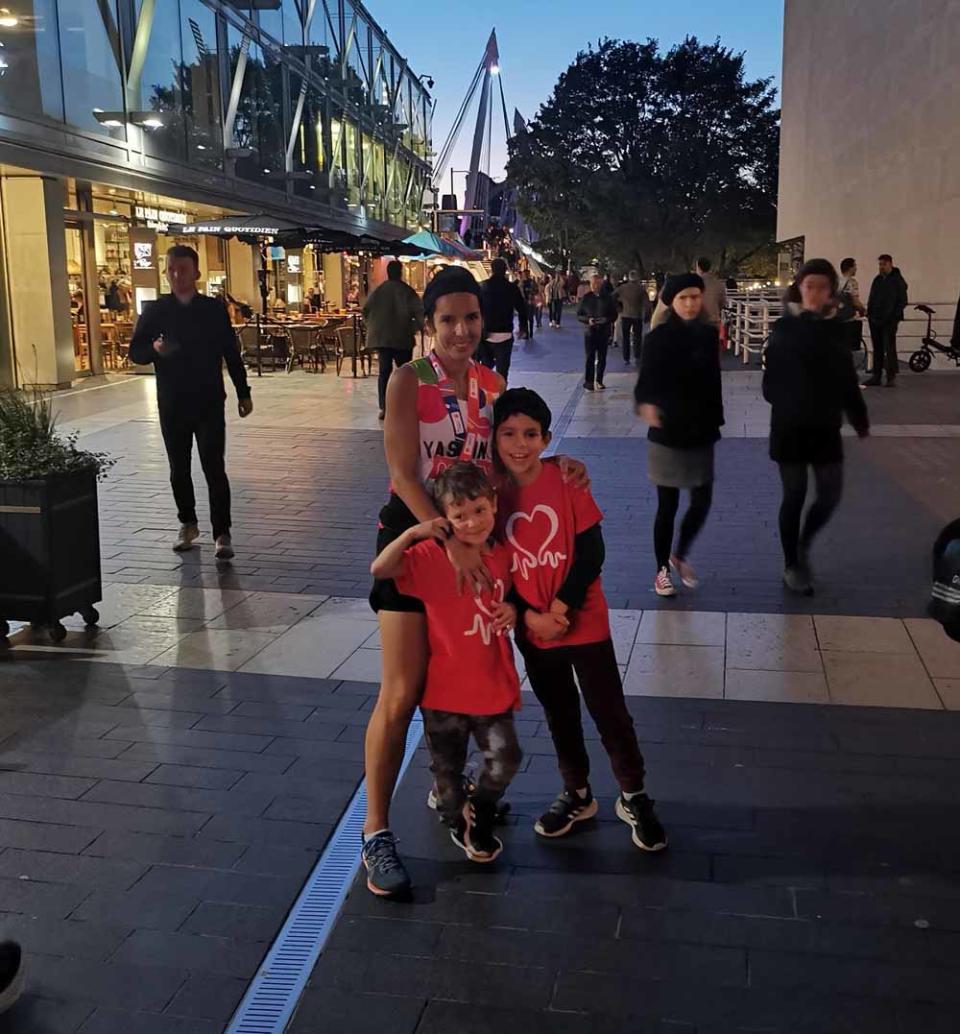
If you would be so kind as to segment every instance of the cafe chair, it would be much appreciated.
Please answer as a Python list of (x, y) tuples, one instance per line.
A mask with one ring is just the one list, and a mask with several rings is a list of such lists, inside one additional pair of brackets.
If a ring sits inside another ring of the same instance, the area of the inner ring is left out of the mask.
[(290, 326), (286, 328), (290, 343), (290, 353), (287, 363), (287, 372), (291, 373), (295, 365), (303, 366), (307, 363), (311, 363), (315, 372), (325, 372), (326, 364), (326, 350), (321, 343), (319, 328), (310, 325), (300, 326)]

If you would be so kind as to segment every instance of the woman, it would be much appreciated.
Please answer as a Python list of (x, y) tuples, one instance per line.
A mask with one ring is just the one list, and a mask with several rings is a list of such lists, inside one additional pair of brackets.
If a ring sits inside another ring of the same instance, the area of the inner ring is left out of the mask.
[[(699, 582), (688, 558), (689, 549), (704, 523), (711, 507), (714, 472), (714, 447), (724, 423), (717, 328), (701, 319), (704, 283), (699, 275), (691, 273), (667, 278), (660, 297), (668, 311), (664, 320), (646, 336), (635, 396), (641, 418), (648, 424), (648, 476), (657, 488), (658, 507), (654, 525), (654, 542), (657, 570), (653, 588), (660, 597), (676, 596), (671, 567), (687, 588), (696, 588)], [(671, 553), (681, 488), (690, 490), (690, 506), (681, 524), (676, 550)]]
[(560, 329), (563, 305), (566, 292), (566, 284), (563, 275), (559, 272), (548, 278), (545, 293), (548, 306), (548, 315), (550, 328)]
[[(844, 412), (861, 439), (869, 435), (869, 421), (842, 322), (836, 319), (838, 276), (830, 261), (815, 258), (802, 265), (794, 285), (800, 301), (787, 303), (787, 313), (774, 324), (765, 353), (763, 396), (771, 404), (770, 457), (778, 464), (783, 488), (779, 527), (784, 557), (784, 582), (791, 591), (808, 596), (814, 592), (808, 558), (811, 542), (829, 520), (841, 498), (843, 482), (843, 451), (841, 432)], [(801, 517), (807, 494), (809, 467), (813, 472), (817, 495), (801, 527)]]
[[(391, 478), (391, 498), (381, 511), (376, 553), (414, 524), (440, 516), (431, 497), (430, 484), (440, 471), (457, 459), (471, 459), (492, 475), (492, 405), (505, 386), (501, 376), (472, 360), (482, 335), (480, 287), (468, 270), (452, 265), (441, 270), (428, 285), (423, 299), (426, 328), (435, 341), (431, 354), (394, 370), (388, 385), (384, 428), (386, 458)], [(382, 679), (377, 703), (367, 728), (365, 747), (367, 806), (362, 855), (370, 891), (381, 896), (397, 896), (409, 891), (410, 880), (396, 852), (395, 839), (388, 827), (389, 805), (401, 764), (408, 725), (422, 693), (427, 664), (427, 642), (422, 602), (399, 593), (391, 579), (375, 581), (369, 602), (378, 615), (382, 650)], [(468, 589), (489, 577), (475, 555), (453, 539), (447, 545), (448, 555)], [(584, 466), (564, 459), (567, 476), (586, 482)]]

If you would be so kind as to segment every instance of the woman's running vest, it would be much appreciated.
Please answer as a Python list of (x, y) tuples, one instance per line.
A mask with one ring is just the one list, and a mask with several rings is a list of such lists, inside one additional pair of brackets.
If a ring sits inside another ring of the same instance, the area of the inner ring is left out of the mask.
[(496, 373), (481, 364), (471, 361), (467, 400), (457, 399), (453, 385), (434, 354), (430, 354), (409, 364), (416, 373), (418, 380), (417, 410), (419, 425), (419, 463), (421, 480), (426, 485), (433, 481), (441, 471), (459, 459), (472, 460), (489, 474), (492, 464), (492, 441), (493, 405), (499, 393), (499, 383)]

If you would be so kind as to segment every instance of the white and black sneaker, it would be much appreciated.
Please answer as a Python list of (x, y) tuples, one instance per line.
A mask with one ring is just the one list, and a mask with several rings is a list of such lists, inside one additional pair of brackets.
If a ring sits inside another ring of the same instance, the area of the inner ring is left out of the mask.
[[(497, 803), (497, 808), (495, 821), (497, 825), (505, 825), (511, 809), (510, 803), (502, 800)], [(426, 799), (426, 806), (435, 812), (439, 812), (439, 798), (437, 794), (436, 785), (432, 784)], [(470, 777), (465, 775), (463, 779), (464, 793), (468, 797), (476, 792), (477, 787)], [(442, 817), (438, 816), (441, 821)]]
[(578, 791), (564, 789), (557, 797), (546, 812), (538, 819), (534, 826), (535, 832), (541, 836), (549, 838), (561, 837), (569, 833), (575, 824), (592, 818), (597, 814), (598, 805), (589, 786), (586, 786), (586, 796), (581, 797)]
[(488, 863), (494, 861), (503, 850), (503, 843), (493, 832), (497, 811), (497, 802), (476, 796), (470, 796), (463, 809), (463, 822), (451, 829), (451, 840), (462, 848), (469, 859), (479, 863)]
[(631, 826), (633, 843), (642, 850), (650, 852), (662, 851), (667, 845), (667, 837), (654, 809), (654, 801), (644, 793), (633, 794), (629, 799), (622, 793), (618, 797), (615, 808), (616, 816)]

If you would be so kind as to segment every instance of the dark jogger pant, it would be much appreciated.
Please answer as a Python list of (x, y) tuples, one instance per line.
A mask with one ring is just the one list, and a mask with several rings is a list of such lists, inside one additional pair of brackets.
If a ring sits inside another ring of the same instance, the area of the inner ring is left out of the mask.
[(494, 715), (474, 715), (422, 708), (424, 733), (432, 759), (430, 769), (434, 776), (439, 812), (448, 823), (454, 823), (462, 811), (466, 800), (463, 785), (463, 777), (471, 733), (483, 754), (484, 763), (476, 779), (478, 797), (494, 802), (501, 798), (518, 770), (523, 755), (517, 739), (512, 711)]
[(585, 357), (585, 371), (584, 384), (592, 386), (596, 383), (602, 383), (606, 367), (607, 356), (610, 340), (608, 332), (604, 329), (601, 333), (589, 332), (584, 337)]
[(508, 380), (514, 342), (512, 337), (504, 342), (490, 342), (484, 339), (477, 348), (476, 358), (481, 364), (493, 369), (503, 377), (505, 384)]
[(413, 350), (399, 350), (382, 348), (377, 350), (379, 374), (378, 379), (378, 387), (379, 407), (381, 411), (385, 411), (386, 393), (388, 382), (395, 366), (397, 368), (413, 360)]
[(530, 684), (545, 713), (557, 755), (558, 765), (565, 789), (578, 790), (588, 786), (590, 764), (583, 733), (580, 704), (580, 691), (599, 732), (615, 777), (624, 793), (644, 789), (644, 760), (639, 747), (632, 718), (626, 707), (622, 684), (612, 641), (608, 639), (601, 642), (575, 646), (540, 649), (527, 642), (519, 643)]
[(549, 313), (550, 321), (558, 326), (560, 325), (563, 311), (563, 299), (559, 298), (549, 303)]
[(880, 380), (885, 371), (889, 381), (895, 379), (899, 371), (899, 364), (896, 342), (898, 323), (878, 323), (870, 321), (869, 326), (871, 338), (873, 362), (871, 374), (872, 379)]
[(798, 564), (801, 551), (805, 552), (810, 546), (814, 538), (829, 520), (841, 500), (843, 485), (843, 463), (817, 464), (813, 465), (816, 494), (815, 500), (809, 509), (801, 531), (801, 519), (808, 488), (808, 465), (803, 463), (780, 463), (779, 468), (783, 489), (782, 502), (779, 513), (779, 526), (785, 566), (792, 567)]
[(230, 487), (225, 468), (225, 416), (223, 403), (199, 409), (162, 409), (160, 413), (160, 426), (170, 466), (170, 480), (181, 524), (197, 524), (197, 516), (195, 495), (191, 472), (192, 446), (195, 437), (202, 468), (208, 488), (211, 520), (214, 537), (229, 533), (231, 526), (231, 506)]
[(642, 340), (643, 321), (639, 318), (620, 316), (623, 357), (625, 362), (630, 362), (631, 356), (631, 336), (633, 340), (633, 354), (639, 364)]

